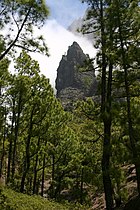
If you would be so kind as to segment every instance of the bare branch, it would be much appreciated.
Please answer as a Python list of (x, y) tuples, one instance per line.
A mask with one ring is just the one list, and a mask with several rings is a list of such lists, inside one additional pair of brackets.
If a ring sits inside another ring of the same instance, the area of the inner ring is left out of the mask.
[(20, 48), (24, 50), (27, 50), (29, 52), (36, 52), (37, 48), (33, 50), (30, 49), (25, 47), (26, 46), (23, 46), (18, 44), (14, 44), (14, 47), (16, 47)]
[(32, 6), (31, 6), (28, 11), (24, 19), (22, 24), (21, 25), (20, 29), (19, 29), (16, 37), (12, 43), (10, 45), (4, 52), (4, 53), (0, 55), (0, 60), (2, 60), (9, 52), (13, 46), (14, 46), (18, 39), (20, 35), (20, 34), (22, 31), (27, 20), (31, 10)]
[(95, 30), (83, 32), (83, 34), (89, 34), (94, 33), (98, 31), (99, 31), (99, 29), (95, 29)]

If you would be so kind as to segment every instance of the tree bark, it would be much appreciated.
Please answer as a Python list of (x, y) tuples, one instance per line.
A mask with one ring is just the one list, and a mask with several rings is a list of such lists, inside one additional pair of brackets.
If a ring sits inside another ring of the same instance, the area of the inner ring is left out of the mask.
[(11, 175), (11, 167), (12, 153), (12, 149), (13, 139), (13, 135), (14, 131), (13, 133), (14, 128), (15, 118), (15, 101), (13, 98), (13, 102), (12, 113), (13, 114), (12, 119), (11, 131), (10, 136), (9, 148), (8, 155), (8, 161), (7, 174), (7, 178), (6, 183), (8, 184), (10, 181), (11, 176), (10, 178)]
[(44, 154), (43, 160), (43, 164), (42, 175), (41, 188), (41, 194), (42, 198), (44, 194), (44, 189), (45, 175), (45, 163), (46, 163), (45, 159), (45, 155)]
[(24, 193), (22, 192), (24, 192), (24, 188), (26, 176), (29, 170), (30, 166), (30, 144), (32, 132), (33, 124), (33, 120), (32, 122), (33, 118), (33, 114), (34, 110), (32, 109), (30, 117), (30, 121), (29, 126), (28, 135), (26, 145), (26, 152), (24, 165), (23, 174), (21, 179), (21, 183), (20, 192)]
[(106, 84), (106, 78), (107, 72), (106, 70), (107, 66), (106, 47), (105, 32), (104, 19), (103, 4), (102, 0), (100, 0), (100, 7), (101, 29), (101, 33), (102, 53), (102, 81), (101, 86), (102, 84), (101, 101), (101, 115), (103, 120), (104, 126), (104, 132), (103, 147), (102, 166), (103, 182), (105, 195), (106, 205), (106, 209), (108, 210), (112, 210), (113, 206), (113, 192), (111, 180), (110, 175), (110, 165), (111, 147), (111, 142), (110, 144), (111, 136), (111, 121), (112, 123), (111, 114), (111, 96), (112, 76), (112, 64), (109, 64), (109, 71), (108, 80), (108, 84)]
[(2, 177), (3, 173), (3, 168), (4, 160), (5, 152), (5, 148), (6, 134), (6, 108), (5, 106), (4, 115), (4, 126), (3, 131), (2, 146), (2, 151), (0, 159), (0, 179)]
[(20, 90), (18, 102), (17, 118), (17, 120), (15, 117), (15, 130), (14, 143), (13, 148), (12, 163), (12, 182), (14, 182), (15, 168), (16, 162), (15, 164), (16, 160), (17, 144), (18, 139), (19, 127), (20, 122), (21, 108), (22, 98), (22, 94)]
[[(37, 183), (37, 174), (38, 170), (37, 172), (38, 160), (38, 152), (35, 159), (34, 173), (33, 187), (33, 194), (36, 194), (37, 192), (37, 185), (36, 187)], [(40, 137), (39, 135), (37, 146), (37, 150), (39, 150), (40, 141)]]
[(83, 204), (83, 189), (84, 179), (83, 181), (84, 175), (84, 168), (82, 168), (81, 171), (81, 178), (80, 191), (80, 203)]

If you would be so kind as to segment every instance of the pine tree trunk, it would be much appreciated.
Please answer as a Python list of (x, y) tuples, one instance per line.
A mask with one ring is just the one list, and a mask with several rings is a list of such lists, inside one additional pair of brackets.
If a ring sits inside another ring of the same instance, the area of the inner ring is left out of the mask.
[(2, 151), (0, 159), (0, 179), (2, 177), (3, 173), (3, 168), (4, 160), (5, 152), (5, 148), (6, 134), (6, 108), (5, 106), (5, 111), (4, 115), (5, 117), (4, 122), (5, 120), (4, 125), (3, 131), (2, 146)]
[(15, 122), (15, 131), (14, 144), (13, 149), (12, 164), (12, 182), (14, 182), (15, 169), (16, 161), (17, 144), (18, 138), (19, 126), (20, 122), (21, 108), (22, 97), (20, 92), (18, 103), (18, 113), (17, 118)]
[(80, 191), (80, 203), (83, 204), (83, 187), (84, 181), (83, 183), (84, 172), (84, 168), (82, 168), (81, 173), (81, 178)]
[(38, 158), (38, 154), (37, 154), (35, 162), (34, 173), (33, 186), (33, 194), (36, 194), (36, 190), (37, 178), (37, 172)]
[(21, 183), (20, 192), (24, 192), (24, 188), (26, 177), (30, 167), (30, 144), (32, 131), (33, 125), (33, 121), (32, 123), (33, 117), (33, 110), (32, 108), (30, 119), (30, 123), (29, 127), (27, 140), (26, 145), (26, 153), (24, 165), (23, 174), (21, 179)]
[(10, 174), (11, 170), (10, 172), (11, 168), (11, 164), (12, 154), (12, 136), (11, 134), (9, 146), (8, 157), (8, 161), (7, 174), (7, 178), (6, 183), (8, 184), (10, 181)]
[(44, 189), (45, 175), (45, 163), (46, 163), (45, 159), (45, 155), (44, 154), (43, 161), (43, 165), (42, 174), (41, 187), (41, 194), (42, 198), (44, 194)]
[(9, 147), (8, 156), (8, 161), (7, 174), (7, 178), (6, 183), (8, 184), (10, 181), (11, 176), (10, 178), (11, 172), (11, 165), (12, 155), (12, 151), (13, 137), (14, 124), (15, 120), (15, 101), (13, 98), (13, 109), (12, 107), (13, 111), (12, 122), (11, 128), (10, 139)]
[(4, 134), (2, 144), (2, 151), (0, 159), (0, 179), (2, 177), (3, 173), (3, 166), (4, 162), (5, 150), (5, 142), (6, 138), (5, 133), (5, 127), (4, 130)]
[(110, 156), (111, 150), (110, 141), (111, 133), (110, 135), (111, 129), (111, 123), (108, 121), (107, 120), (104, 124), (104, 139), (103, 150), (102, 165), (103, 181), (105, 195), (106, 205), (106, 209), (108, 210), (112, 210), (113, 206), (113, 200), (112, 196), (113, 192), (111, 181), (110, 174)]
[[(33, 194), (36, 194), (37, 192), (37, 185), (36, 187), (37, 183), (37, 173), (38, 159), (38, 153), (37, 153), (35, 161), (34, 171), (34, 175), (33, 186)], [(39, 135), (37, 146), (37, 150), (39, 150), (40, 141), (40, 137)]]
[(110, 166), (111, 146), (110, 142), (111, 138), (111, 95), (112, 75), (112, 66), (110, 63), (109, 67), (108, 84), (106, 84), (106, 79), (107, 73), (106, 69), (107, 65), (106, 48), (105, 32), (103, 8), (103, 2), (104, 1), (100, 0), (100, 7), (101, 29), (101, 33), (102, 53), (102, 78), (101, 89), (102, 87), (101, 96), (101, 115), (103, 120), (104, 126), (104, 130), (103, 149), (102, 164), (103, 182), (105, 195), (106, 207), (107, 210), (112, 210), (113, 206), (113, 192), (111, 180), (110, 175)]
[(50, 188), (50, 197), (53, 198), (54, 198), (54, 183), (55, 169), (55, 157), (53, 153), (52, 155), (52, 182)]

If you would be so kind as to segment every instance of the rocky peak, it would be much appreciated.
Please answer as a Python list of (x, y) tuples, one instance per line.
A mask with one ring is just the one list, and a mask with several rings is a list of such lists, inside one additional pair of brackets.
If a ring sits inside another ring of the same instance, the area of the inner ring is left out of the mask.
[(77, 42), (73, 42), (73, 43), (69, 48), (67, 54), (67, 58), (68, 62), (72, 62), (80, 65), (80, 64), (82, 65), (84, 60), (86, 59), (86, 55), (84, 54), (82, 49), (81, 48), (78, 44)]
[(95, 73), (93, 66), (89, 69), (85, 71), (83, 71), (83, 67), (85, 63), (89, 57), (89, 56), (85, 54), (77, 42), (73, 42), (73, 44), (69, 47), (66, 55), (63, 55), (58, 67), (57, 72), (56, 84), (57, 96), (61, 99), (69, 99), (69, 95), (71, 95), (70, 99), (77, 100), (78, 97), (83, 98), (86, 96), (90, 96), (94, 95), (97, 89), (97, 84), (96, 80)]
[(86, 61), (86, 56), (83, 52), (83, 51), (80, 46), (79, 46), (77, 42), (73, 42), (73, 43), (69, 48), (67, 52), (67, 55), (63, 55), (58, 68), (57, 71), (56, 87), (57, 91), (57, 95), (59, 95), (60, 91), (65, 88), (69, 87), (73, 87), (76, 88), (77, 86), (77, 80), (76, 73), (78, 69), (78, 65), (79, 66), (83, 65), (84, 61), (85, 59)]

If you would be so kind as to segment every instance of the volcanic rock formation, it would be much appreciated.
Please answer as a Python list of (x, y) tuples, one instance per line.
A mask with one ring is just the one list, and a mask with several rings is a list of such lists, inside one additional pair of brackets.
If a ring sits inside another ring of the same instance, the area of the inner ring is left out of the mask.
[(65, 103), (65, 104), (70, 103), (77, 100), (78, 99), (82, 99), (85, 97), (91, 96), (95, 95), (95, 94), (97, 90), (97, 83), (95, 73), (95, 71), (92, 65), (86, 65), (86, 63), (90, 60), (89, 56), (85, 54), (77, 42), (73, 42), (73, 43), (69, 48), (66, 55), (63, 55), (58, 68), (57, 70), (56, 87), (57, 93), (57, 97), (61, 99), (61, 101)]

